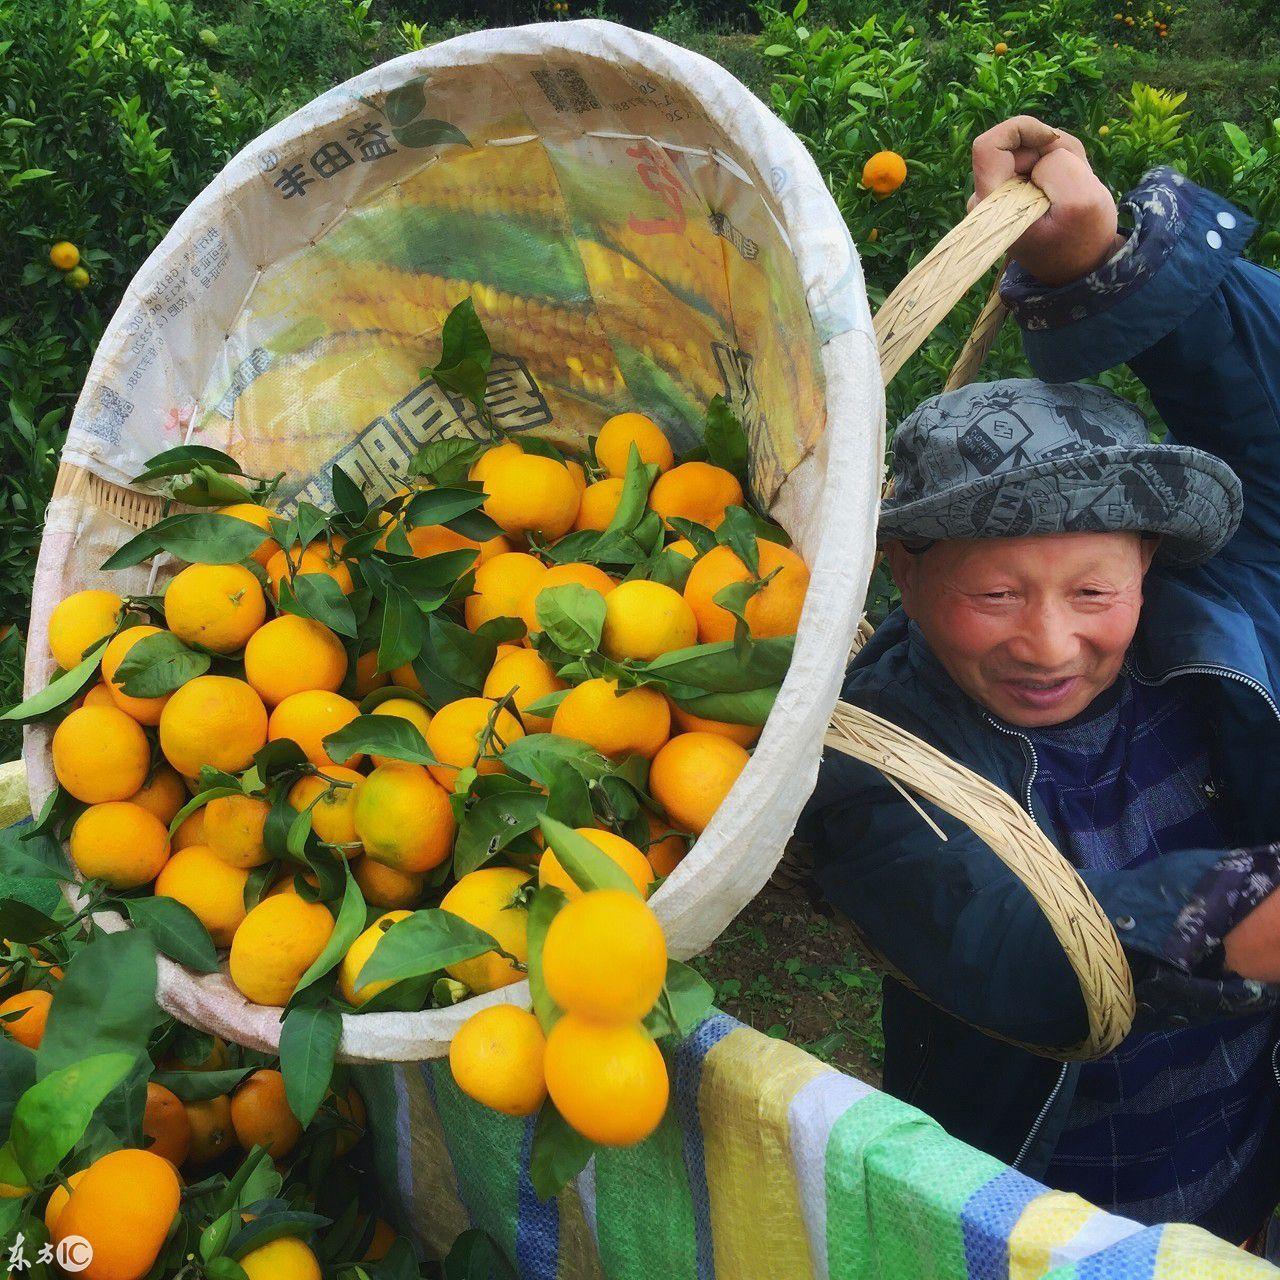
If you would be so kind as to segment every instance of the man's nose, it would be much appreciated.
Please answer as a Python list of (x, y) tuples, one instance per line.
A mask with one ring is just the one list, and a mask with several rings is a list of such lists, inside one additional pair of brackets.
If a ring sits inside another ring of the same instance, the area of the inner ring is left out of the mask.
[(1018, 634), (1009, 647), (1010, 655), (1019, 662), (1047, 672), (1059, 672), (1069, 667), (1079, 655), (1079, 644), (1069, 611), (1052, 602), (1044, 602), (1027, 608), (1024, 612)]

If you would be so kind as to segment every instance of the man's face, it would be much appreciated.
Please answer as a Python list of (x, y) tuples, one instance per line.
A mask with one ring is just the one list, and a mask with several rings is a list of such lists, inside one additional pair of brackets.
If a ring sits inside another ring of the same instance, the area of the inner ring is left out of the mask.
[(1133, 533), (1073, 533), (1008, 538), (946, 540), (915, 556), (896, 541), (886, 549), (907, 615), (919, 625), (929, 645), (959, 687), (1003, 721), (1022, 727), (1044, 727), (1070, 720), (1115, 681), (1137, 626), (1142, 600), (1142, 582), (1158, 543)]

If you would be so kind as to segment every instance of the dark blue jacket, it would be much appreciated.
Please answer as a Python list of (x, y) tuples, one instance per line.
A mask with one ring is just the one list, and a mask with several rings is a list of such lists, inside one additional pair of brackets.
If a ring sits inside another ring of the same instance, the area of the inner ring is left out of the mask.
[[(1173, 227), (1143, 227), (1140, 199), (1127, 286), (1079, 282), (1055, 314), (1020, 315), (1028, 355), (1038, 376), (1053, 382), (1092, 376), (1124, 360), (1146, 385), (1173, 438), (1225, 458), (1244, 482), (1245, 512), (1238, 534), (1211, 562), (1193, 569), (1153, 568), (1130, 661), (1136, 679), (1164, 682), (1191, 673), (1211, 676), (1206, 730), (1234, 841), (1241, 846), (1280, 840), (1280, 277), (1238, 257), (1253, 225), (1222, 199), (1178, 179), (1182, 207)], [(812, 845), (822, 891), (928, 1000), (890, 978), (885, 985), (886, 1090), (929, 1112), (955, 1135), (1036, 1176), (1046, 1168), (1071, 1104), (1079, 1068), (1008, 1045), (978, 1028), (1051, 1050), (1081, 1041), (1087, 1028), (1078, 984), (1045, 918), (1021, 884), (967, 827), (929, 806), (949, 840), (942, 843), (875, 770), (830, 752), (798, 833)], [(1182, 1026), (1275, 1005), (1276, 989), (1218, 975), (1209, 960), (1178, 947), (1180, 914), (1210, 886), (1223, 849), (1184, 851), (1130, 870), (1081, 874), (1114, 924), (1133, 968), (1139, 1011), (1134, 1031)], [(853, 663), (843, 696), (906, 728), (998, 785), (1026, 807), (1056, 844), (1058, 835), (1034, 796), (1035, 753), (1029, 740), (999, 725), (959, 691), (899, 611), (888, 619)]]

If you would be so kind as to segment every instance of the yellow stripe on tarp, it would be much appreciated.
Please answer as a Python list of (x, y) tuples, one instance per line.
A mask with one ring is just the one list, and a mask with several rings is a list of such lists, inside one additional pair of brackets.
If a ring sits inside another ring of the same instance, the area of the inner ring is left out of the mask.
[(814, 1273), (790, 1152), (788, 1107), (797, 1091), (815, 1077), (833, 1070), (796, 1047), (743, 1026), (731, 1032), (706, 1054), (698, 1097), (710, 1207), (716, 1280), (757, 1280), (764, 1275), (792, 1280), (811, 1280)]
[(1202, 1230), (1183, 1223), (1170, 1223), (1162, 1229), (1151, 1280), (1251, 1280), (1276, 1276), (1273, 1265)]
[(1050, 1190), (1030, 1201), (1020, 1216), (1009, 1237), (1009, 1280), (1035, 1280), (1049, 1270), (1052, 1252), (1074, 1237), (1090, 1218), (1102, 1211), (1075, 1194)]
[(581, 1198), (575, 1185), (571, 1183), (558, 1195), (559, 1226), (557, 1270), (557, 1280), (608, 1280), (601, 1263), (596, 1243), (584, 1211)]
[(460, 1198), (453, 1165), (441, 1124), (420, 1067), (415, 1064), (396, 1068), (406, 1092), (407, 1116), (405, 1128), (397, 1128), (396, 1144), (408, 1143), (409, 1168), (412, 1186), (406, 1189), (405, 1199), (418, 1215), (411, 1226), (432, 1257), (444, 1257), (458, 1235), (471, 1226), (468, 1213)]
[(0, 830), (31, 817), (27, 780), (23, 761), (20, 759), (0, 764)]

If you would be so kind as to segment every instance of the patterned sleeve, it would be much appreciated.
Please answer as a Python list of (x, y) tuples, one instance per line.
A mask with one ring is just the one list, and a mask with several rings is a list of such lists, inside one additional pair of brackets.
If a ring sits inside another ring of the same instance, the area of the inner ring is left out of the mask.
[(1222, 973), (1224, 937), (1280, 884), (1280, 843), (1230, 851), (1213, 868), (1206, 872), (1178, 916), (1165, 949), (1165, 959), (1180, 970), (1205, 976), (1216, 976)]

